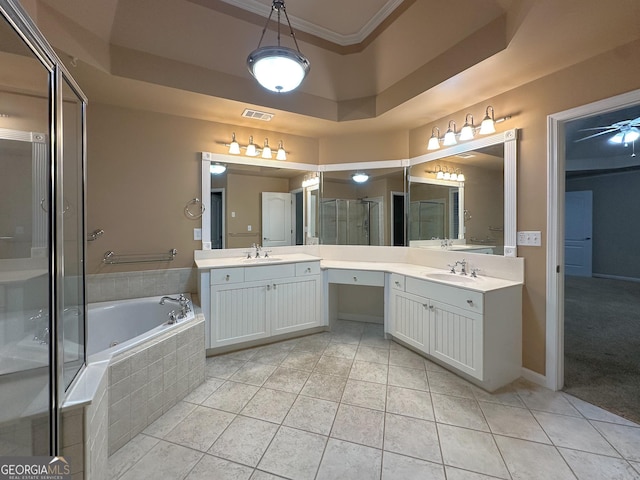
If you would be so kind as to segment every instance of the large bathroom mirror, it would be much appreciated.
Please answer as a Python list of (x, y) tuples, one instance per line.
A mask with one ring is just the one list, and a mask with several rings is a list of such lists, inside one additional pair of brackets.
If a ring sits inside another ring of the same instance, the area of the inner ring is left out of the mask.
[(515, 256), (516, 220), (516, 129), (482, 138), (412, 159), (409, 173), (408, 232), (410, 246), (432, 249), (446, 249), (491, 254)]
[[(347, 170), (325, 170), (322, 175), (322, 197), (320, 201), (320, 240), (321, 244), (340, 245), (396, 245), (401, 246), (405, 245), (405, 168), (399, 160), (396, 165), (384, 168), (371, 168), (382, 162), (372, 162), (369, 167), (359, 169), (347, 166), (334, 166), (334, 168), (350, 168)], [(364, 174), (365, 181), (356, 181), (355, 174)]]
[[(203, 249), (248, 248), (255, 244), (264, 247), (317, 244), (319, 240), (319, 202), (320, 174), (310, 169), (310, 165), (203, 152), (202, 157), (202, 231)], [(217, 174), (211, 172), (210, 165), (224, 165), (227, 169)], [(196, 208), (189, 207), (187, 215), (199, 214)]]

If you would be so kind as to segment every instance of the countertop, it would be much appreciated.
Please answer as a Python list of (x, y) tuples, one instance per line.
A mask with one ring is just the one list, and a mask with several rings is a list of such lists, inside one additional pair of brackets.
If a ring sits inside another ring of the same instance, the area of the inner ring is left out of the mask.
[(286, 254), (280, 255), (276, 254), (271, 257), (255, 259), (246, 259), (235, 257), (212, 258), (196, 260), (196, 264), (199, 269), (245, 267), (264, 265), (272, 265), (313, 261), (320, 261), (321, 269), (341, 269), (367, 271), (376, 271), (403, 275), (442, 284), (484, 293), (489, 291), (521, 285), (522, 282), (493, 277), (485, 276), (480, 272), (476, 279), (470, 276), (454, 275), (443, 269), (406, 263), (373, 262), (365, 261), (326, 260), (319, 257), (307, 254)]

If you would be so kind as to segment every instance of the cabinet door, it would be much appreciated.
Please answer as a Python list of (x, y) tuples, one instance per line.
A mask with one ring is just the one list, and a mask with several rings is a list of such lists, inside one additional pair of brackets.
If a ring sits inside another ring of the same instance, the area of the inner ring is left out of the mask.
[(320, 325), (321, 317), (321, 292), (322, 284), (320, 275), (309, 275), (311, 276), (274, 280), (268, 293), (270, 321), (272, 327), (271, 334), (275, 335), (295, 331)]
[(430, 335), (430, 354), (448, 364), (478, 379), (483, 380), (483, 316), (457, 307), (431, 300)]
[(419, 296), (403, 292), (396, 291), (392, 291), (392, 306), (391, 313), (392, 335), (397, 338), (411, 345), (416, 347), (425, 353), (429, 354), (429, 300)]
[(216, 285), (211, 288), (211, 339), (212, 347), (227, 345), (267, 337), (269, 333), (269, 326), (267, 320), (267, 295), (270, 289), (271, 282), (251, 282), (232, 285)]

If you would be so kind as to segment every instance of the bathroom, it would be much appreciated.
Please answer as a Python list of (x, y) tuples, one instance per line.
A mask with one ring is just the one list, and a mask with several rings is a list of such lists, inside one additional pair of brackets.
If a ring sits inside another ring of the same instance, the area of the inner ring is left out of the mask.
[[(272, 100), (259, 92), (245, 97), (246, 102), (218, 105), (205, 95), (206, 85), (187, 91), (185, 76), (155, 81), (151, 78), (155, 56), (149, 52), (139, 54), (148, 61), (149, 71), (134, 72), (126, 47), (117, 47), (120, 75), (110, 75), (94, 65), (106, 61), (97, 47), (91, 59), (81, 55), (83, 40), (92, 39), (84, 45), (100, 45), (104, 31), (77, 30), (73, 12), (59, 13), (50, 1), (22, 3), (57, 50), (70, 75), (69, 82), (61, 87), (65, 105), (63, 121), (73, 119), (73, 126), (65, 128), (66, 166), (79, 161), (81, 149), (86, 146), (87, 159), (84, 190), (78, 171), (63, 170), (65, 190), (57, 200), (66, 242), (64, 293), (57, 304), (68, 335), (84, 339), (80, 297), (89, 303), (185, 293), (191, 294), (197, 310), (200, 275), (193, 253), (204, 249), (202, 241), (194, 238), (205, 234), (196, 198), (204, 200), (202, 184), (203, 152), (226, 156), (233, 133), (244, 146), (251, 135), (260, 146), (267, 137), (274, 150), (281, 140), (288, 154), (288, 161), (322, 173), (321, 193), (339, 167), (365, 163), (374, 180), (377, 168), (369, 163), (390, 161), (402, 183), (404, 169), (413, 168), (412, 160), (428, 154), (426, 144), (436, 126), (444, 133), (452, 117), (461, 127), (470, 111), (479, 124), (489, 104), (495, 107), (496, 118), (513, 117), (495, 126), (500, 133), (517, 128), (517, 220), (518, 230), (546, 232), (545, 207), (547, 191), (545, 122), (548, 114), (637, 88), (637, 66), (624, 61), (624, 54), (637, 37), (627, 37), (618, 44), (607, 44), (607, 50), (619, 49), (620, 55), (585, 53), (578, 64), (557, 66), (541, 78), (460, 100), (439, 103), (430, 115), (399, 128), (376, 131), (310, 116), (296, 129), (279, 124), (278, 114), (290, 115), (280, 100)], [(521, 246), (516, 255), (525, 261), (522, 312), (522, 366), (530, 381), (545, 385), (546, 352), (545, 251), (544, 246)], [(466, 212), (447, 217), (469, 222), (467, 240), (504, 254), (506, 226), (501, 218), (483, 217), (482, 206), (471, 197), (472, 167), (437, 159), (430, 170), (454, 166), (465, 173)], [(226, 244), (244, 250), (232, 255), (244, 255), (254, 239), (246, 234), (261, 231), (259, 214), (247, 219), (232, 216), (235, 195), (243, 195), (226, 178)], [(24, 311), (30, 330), (15, 341), (45, 337), (46, 312), (40, 313), (50, 285), (29, 280), (30, 291), (38, 297)], [(0, 118), (1, 128), (32, 132), (48, 132), (48, 112), (42, 108), (38, 125), (29, 125), (19, 114)], [(84, 367), (82, 341), (72, 341), (63, 350), (68, 381)], [(388, 190), (344, 197), (327, 191), (318, 198), (345, 198), (382, 197), (388, 209), (392, 192), (409, 194), (411, 186), (394, 183)], [(37, 222), (29, 210), (27, 225), (9, 225), (10, 232), (1, 231), (0, 248), (16, 245), (5, 238), (28, 234)], [(267, 124), (240, 118), (242, 109), (259, 105), (268, 112), (276, 112), (275, 123)], [(42, 246), (32, 239), (31, 252), (15, 258), (29, 257), (29, 271), (49, 271), (46, 255), (38, 258)], [(109, 250), (119, 257), (136, 254), (138, 260), (157, 255), (151, 262), (107, 265), (103, 258)], [(48, 205), (35, 192), (19, 203), (47, 216)], [(47, 96), (47, 74), (31, 76), (29, 90)], [(88, 97), (86, 143), (78, 146), (81, 135), (77, 123), (83, 114), (83, 93)], [(344, 299), (348, 290), (341, 285), (337, 308), (348, 316), (357, 314)], [(603, 63), (618, 76), (606, 87), (600, 87), (597, 80), (610, 77), (595, 66)], [(441, 252), (441, 242), (435, 239), (435, 254), (453, 255), (453, 260), (469, 259), (467, 254)], [(594, 88), (574, 89), (574, 83), (585, 76), (593, 79)], [(364, 315), (380, 319), (384, 316), (382, 301)], [(3, 309), (18, 298), (9, 290), (3, 290)], [(80, 233), (103, 232), (95, 239), (82, 243)], [(366, 116), (352, 104), (346, 118)], [(455, 240), (456, 230), (447, 225), (444, 237)], [(387, 226), (383, 234), (385, 245), (390, 244), (391, 226)], [(76, 412), (59, 412), (61, 425)], [(560, 92), (573, 91), (573, 97), (551, 92), (550, 83)], [(22, 91), (14, 78), (10, 94)], [(313, 225), (305, 225), (312, 231), (306, 244), (313, 247)], [(187, 333), (179, 342), (196, 343)], [(14, 200), (20, 192), (4, 189)], [(5, 104), (12, 105), (7, 93), (2, 93)], [(103, 425), (96, 435), (106, 435), (107, 427)], [(47, 381), (42, 378), (37, 388), (39, 393)], [(132, 436), (135, 429), (121, 435), (120, 439)], [(437, 264), (444, 271), (449, 260)], [(167, 58), (164, 68), (173, 65)], [(342, 190), (352, 186), (342, 182)]]

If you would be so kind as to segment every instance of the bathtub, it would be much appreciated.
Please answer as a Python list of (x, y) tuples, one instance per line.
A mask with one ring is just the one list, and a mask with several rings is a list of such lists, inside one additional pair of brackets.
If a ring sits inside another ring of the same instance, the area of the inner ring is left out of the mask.
[[(88, 305), (87, 318), (87, 355), (89, 363), (114, 356), (150, 340), (168, 333), (194, 318), (194, 309), (192, 304), (186, 318), (180, 319), (175, 324), (168, 324), (169, 314), (172, 310), (179, 314), (180, 307), (174, 302), (166, 301), (164, 305), (160, 305), (160, 296), (115, 301), (92, 303)], [(188, 294), (184, 295), (191, 300)], [(175, 298), (179, 295), (170, 295)]]

